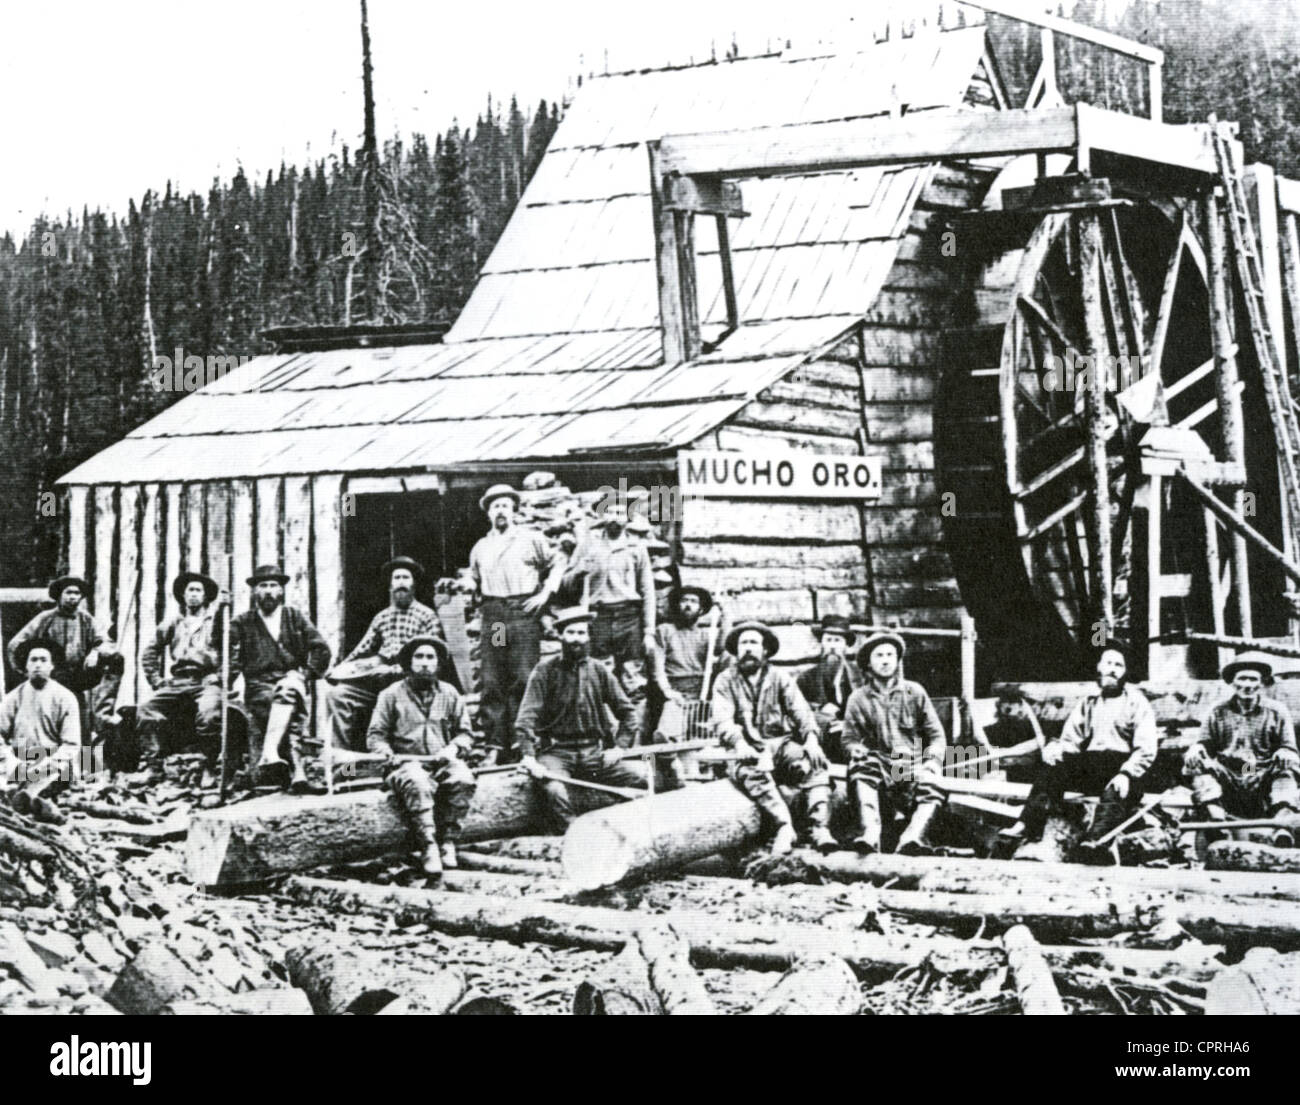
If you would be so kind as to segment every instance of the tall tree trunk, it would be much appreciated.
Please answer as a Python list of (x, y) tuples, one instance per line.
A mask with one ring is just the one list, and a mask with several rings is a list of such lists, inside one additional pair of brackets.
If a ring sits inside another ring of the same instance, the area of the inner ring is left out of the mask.
[(361, 28), (363, 55), (364, 133), (362, 168), (365, 207), (365, 245), (362, 257), (366, 318), (372, 321), (380, 321), (380, 225), (379, 164), (377, 146), (371, 53), (366, 0), (361, 0)]

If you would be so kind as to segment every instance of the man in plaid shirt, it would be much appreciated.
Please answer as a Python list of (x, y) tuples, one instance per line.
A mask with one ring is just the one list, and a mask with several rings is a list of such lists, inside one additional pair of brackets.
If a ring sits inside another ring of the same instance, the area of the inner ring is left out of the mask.
[[(398, 658), (404, 645), (415, 638), (429, 636), (446, 639), (436, 611), (414, 599), (415, 589), (424, 574), (423, 565), (402, 555), (384, 565), (383, 574), (389, 579), (391, 604), (376, 615), (362, 639), (328, 678), (333, 685), (328, 695), (328, 707), (335, 748), (362, 751), (367, 726), (379, 693), (404, 676)], [(454, 665), (448, 664), (441, 678), (459, 688)], [(341, 671), (345, 664), (351, 670)]]

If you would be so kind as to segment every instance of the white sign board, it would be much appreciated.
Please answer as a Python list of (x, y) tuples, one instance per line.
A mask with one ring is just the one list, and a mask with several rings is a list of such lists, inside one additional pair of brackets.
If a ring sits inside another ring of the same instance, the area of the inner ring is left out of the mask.
[(678, 488), (683, 497), (767, 498), (877, 500), (881, 494), (882, 466), (881, 457), (774, 450), (763, 453), (732, 451), (685, 451), (678, 453)]

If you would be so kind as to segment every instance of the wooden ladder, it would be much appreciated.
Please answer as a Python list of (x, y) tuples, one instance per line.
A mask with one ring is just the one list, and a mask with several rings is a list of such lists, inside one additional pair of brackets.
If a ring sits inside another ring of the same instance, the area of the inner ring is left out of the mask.
[(1236, 142), (1222, 123), (1214, 122), (1212, 131), (1217, 161), (1226, 196), (1233, 252), (1274, 431), (1280, 446), (1281, 470), (1292, 533), (1300, 548), (1300, 429), (1290, 388), (1269, 321), (1263, 287), (1265, 283), (1259, 247), (1247, 204), (1241, 169), (1237, 163)]

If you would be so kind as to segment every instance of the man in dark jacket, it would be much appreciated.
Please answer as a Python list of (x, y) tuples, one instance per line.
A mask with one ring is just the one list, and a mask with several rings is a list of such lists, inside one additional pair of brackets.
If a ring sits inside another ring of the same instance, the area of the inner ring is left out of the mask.
[[(438, 678), (439, 673), (452, 670), (452, 660), (442, 639), (432, 636), (418, 636), (405, 643), (397, 657), (406, 677), (380, 692), (370, 720), (367, 736), (368, 751), (388, 757), (387, 785), (396, 795), (422, 849), (421, 869), (431, 879), (440, 879), (443, 868), (458, 867), (455, 844), (476, 790), (475, 777), (462, 757), (472, 749), (473, 741), (464, 701), (456, 687)], [(435, 757), (430, 762), (397, 759), (403, 756)]]
[[(261, 759), (256, 763), (255, 776), (260, 785), (291, 785), (296, 792), (307, 788), (301, 739), (310, 704), (309, 681), (322, 678), (330, 663), (331, 650), (306, 614), (285, 604), (284, 586), (289, 578), (273, 565), (259, 566), (246, 582), (253, 588), (255, 608), (236, 616), (231, 623), (231, 673), (244, 677), (244, 700), (250, 723), (250, 761), (260, 743)], [(290, 762), (283, 759), (286, 744)]]
[[(531, 673), (515, 723), (523, 768), (538, 782), (547, 811), (558, 826), (566, 827), (576, 813), (566, 785), (547, 776), (559, 775), (579, 780), (626, 787), (645, 787), (646, 777), (612, 753), (632, 745), (637, 710), (608, 668), (588, 655), (590, 615), (586, 609), (574, 608), (558, 612), (554, 624), (561, 637), (562, 653), (541, 659)], [(607, 710), (613, 712), (619, 724), (616, 733), (609, 723)]]
[(821, 652), (820, 661), (799, 676), (798, 685), (810, 707), (816, 712), (826, 751), (832, 761), (844, 762), (841, 740), (845, 711), (850, 695), (862, 685), (863, 679), (857, 667), (849, 658), (848, 651), (854, 643), (855, 635), (847, 618), (841, 615), (827, 614), (811, 631), (819, 641)]

